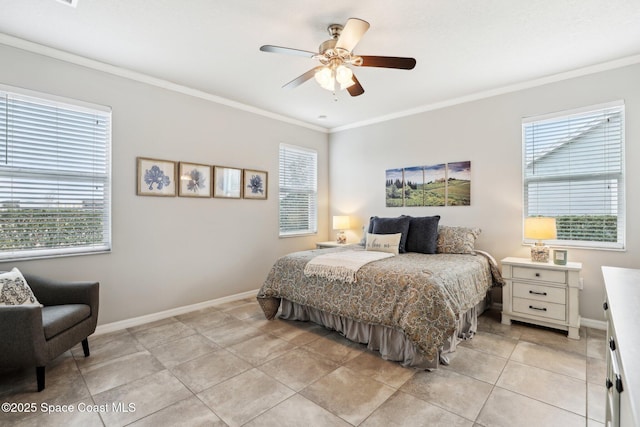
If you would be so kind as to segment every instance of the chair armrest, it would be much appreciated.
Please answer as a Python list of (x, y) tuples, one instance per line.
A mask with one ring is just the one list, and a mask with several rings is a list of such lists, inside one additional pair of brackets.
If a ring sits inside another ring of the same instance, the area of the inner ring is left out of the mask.
[(42, 308), (38, 305), (22, 305), (18, 306), (0, 306), (0, 366), (17, 367), (33, 364), (42, 364), (46, 362), (46, 350), (44, 332), (42, 321)]
[(81, 281), (72, 282), (70, 281), (61, 281), (30, 274), (22, 273), (40, 303), (46, 306), (68, 304), (86, 304), (90, 306), (92, 314), (97, 317), (99, 301), (99, 282)]

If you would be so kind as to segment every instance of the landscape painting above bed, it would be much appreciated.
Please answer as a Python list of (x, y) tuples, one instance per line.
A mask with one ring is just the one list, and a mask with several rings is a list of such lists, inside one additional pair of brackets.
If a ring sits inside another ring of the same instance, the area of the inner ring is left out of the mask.
[[(257, 296), (258, 301), (268, 319), (273, 319), (281, 306), (280, 319), (312, 321), (338, 331), (350, 340), (368, 345), (369, 350), (379, 351), (383, 358), (421, 369), (436, 369), (440, 362), (447, 363), (446, 354), (455, 350), (458, 340), (472, 337), (476, 330), (478, 315), (484, 310), (488, 292), (492, 286), (501, 286), (503, 282), (494, 259), (488, 253), (474, 249), (473, 245), (480, 229), (440, 226), (437, 234), (446, 238), (438, 240), (439, 253), (431, 254), (407, 252), (369, 262), (358, 269), (354, 280), (343, 280), (320, 275), (305, 274), (305, 266), (317, 257), (336, 252), (344, 256), (366, 250), (360, 245), (296, 252), (282, 257), (275, 262)], [(412, 217), (404, 216), (396, 219), (410, 221)]]
[(386, 207), (449, 206), (469, 206), (471, 202), (471, 161), (461, 161), (432, 165), (390, 169), (386, 171), (385, 193)]

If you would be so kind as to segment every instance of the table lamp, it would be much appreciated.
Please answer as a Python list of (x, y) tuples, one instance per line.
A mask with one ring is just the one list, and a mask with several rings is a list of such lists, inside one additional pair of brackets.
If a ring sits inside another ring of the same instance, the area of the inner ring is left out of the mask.
[(350, 225), (349, 216), (333, 216), (333, 229), (338, 230), (337, 237), (337, 243), (342, 244), (346, 244), (346, 236), (343, 230), (349, 229)]
[(555, 218), (549, 217), (529, 217), (525, 218), (524, 229), (524, 237), (528, 239), (534, 239), (538, 241), (531, 248), (531, 260), (535, 262), (541, 262), (545, 263), (549, 261), (549, 247), (544, 245), (543, 240), (556, 239), (556, 222)]

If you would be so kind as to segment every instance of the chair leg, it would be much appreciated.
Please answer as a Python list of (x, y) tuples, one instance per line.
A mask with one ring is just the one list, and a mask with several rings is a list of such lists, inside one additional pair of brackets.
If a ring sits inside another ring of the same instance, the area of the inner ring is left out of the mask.
[(36, 370), (37, 386), (38, 392), (41, 392), (45, 387), (45, 366), (39, 366), (35, 368), (37, 369)]
[(82, 346), (84, 354), (85, 357), (89, 357), (90, 355), (88, 340), (88, 338), (84, 338), (86, 339), (82, 340)]

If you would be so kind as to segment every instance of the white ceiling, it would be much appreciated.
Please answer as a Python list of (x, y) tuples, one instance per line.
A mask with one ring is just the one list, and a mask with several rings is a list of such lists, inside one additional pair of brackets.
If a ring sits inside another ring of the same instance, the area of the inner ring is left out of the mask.
[[(324, 128), (334, 129), (445, 104), (554, 75), (612, 61), (640, 62), (640, 0), (395, 0), (181, 0), (79, 0), (76, 9), (54, 0), (0, 0), (0, 33), (15, 37), (175, 83), (236, 102)], [(356, 67), (355, 72), (366, 93), (353, 99), (346, 91), (337, 93), (337, 102), (330, 92), (320, 88), (313, 79), (293, 90), (280, 89), (282, 85), (317, 65), (313, 59), (260, 52), (260, 45), (270, 44), (317, 52), (319, 43), (329, 38), (326, 28), (331, 23), (344, 23), (351, 16), (369, 21), (371, 27), (356, 48), (354, 53), (363, 55), (408, 56), (416, 58), (417, 66), (412, 71)], [(15, 45), (11, 36), (0, 40)]]

